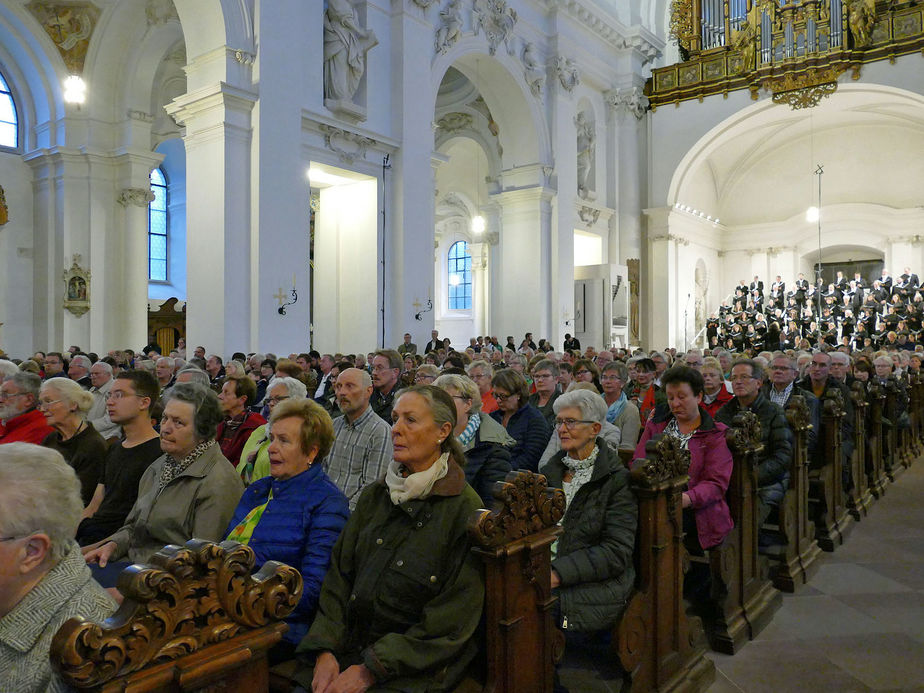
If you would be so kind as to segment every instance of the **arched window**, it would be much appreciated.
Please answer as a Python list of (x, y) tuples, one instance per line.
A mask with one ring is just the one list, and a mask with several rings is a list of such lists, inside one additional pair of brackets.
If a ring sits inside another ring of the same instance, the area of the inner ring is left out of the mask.
[(448, 258), (448, 290), (449, 302), (448, 309), (453, 310), (472, 310), (472, 258), (465, 241), (458, 241), (450, 247)]
[(167, 182), (163, 171), (159, 168), (154, 168), (150, 176), (151, 190), (154, 195), (154, 200), (149, 203), (149, 281), (164, 282), (168, 281), (167, 270), (167, 258), (168, 220), (167, 216), (168, 202), (168, 195)]
[(10, 89), (2, 74), (0, 74), (0, 147), (18, 148), (18, 120), (15, 106)]

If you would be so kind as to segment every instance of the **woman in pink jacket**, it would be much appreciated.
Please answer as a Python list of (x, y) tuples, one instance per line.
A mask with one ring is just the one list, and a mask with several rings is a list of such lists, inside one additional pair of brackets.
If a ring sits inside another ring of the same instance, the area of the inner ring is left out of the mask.
[(726, 426), (713, 420), (701, 405), (704, 383), (702, 375), (694, 369), (684, 366), (677, 366), (667, 370), (660, 380), (667, 396), (668, 408), (659, 407), (646, 425), (635, 452), (635, 459), (645, 458), (645, 445), (654, 435), (665, 434), (677, 438), (691, 453), (688, 485), (682, 496), (685, 537), (684, 542), (691, 554), (702, 555), (704, 550), (719, 545), (734, 526), (725, 498), (732, 472), (733, 460), (725, 440)]

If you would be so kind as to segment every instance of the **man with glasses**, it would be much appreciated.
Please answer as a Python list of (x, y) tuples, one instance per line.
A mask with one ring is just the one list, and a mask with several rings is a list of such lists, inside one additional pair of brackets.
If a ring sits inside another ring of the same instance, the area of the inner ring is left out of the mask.
[(0, 387), (0, 444), (22, 442), (40, 444), (54, 431), (47, 423), (44, 415), (37, 409), (39, 393), (42, 381), (36, 374), (21, 372), (5, 379)]
[(76, 538), (81, 547), (92, 544), (109, 536), (121, 528), (137, 497), (140, 479), (147, 468), (162, 455), (159, 436), (152, 426), (151, 409), (158, 399), (159, 385), (152, 373), (140, 370), (123, 371), (110, 384), (105, 400), (108, 418), (122, 430), (123, 438), (108, 448), (100, 479), (90, 502), (84, 511)]
[(545, 359), (538, 362), (533, 368), (532, 377), (536, 390), (529, 398), (529, 403), (536, 407), (552, 427), (555, 417), (553, 406), (555, 402), (561, 394), (558, 384), (559, 368), (552, 360)]
[(763, 388), (764, 394), (774, 403), (785, 409), (789, 404), (792, 394), (798, 394), (804, 397), (809, 410), (812, 427), (808, 434), (808, 447), (809, 455), (813, 457), (816, 451), (818, 430), (820, 429), (820, 402), (812, 392), (796, 388), (795, 383), (798, 371), (790, 357), (782, 353), (778, 353), (773, 356), (771, 361), (769, 382)]
[(118, 437), (120, 433), (120, 427), (110, 420), (107, 413), (107, 396), (113, 382), (113, 369), (109, 364), (98, 360), (90, 369), (90, 378), (92, 385), (90, 392), (94, 395), (94, 402), (87, 415), (87, 419), (105, 440)]
[(339, 374), (335, 384), (336, 401), (343, 416), (335, 418), (333, 424), (335, 440), (330, 452), (323, 461), (324, 471), (349, 500), (350, 510), (354, 510), (362, 490), (369, 484), (384, 476), (387, 467), (393, 456), (393, 446), (391, 436), (391, 427), (377, 415), (370, 405), (370, 400), (373, 394), (373, 381), (368, 372), (350, 367)]
[(0, 447), (0, 568), (0, 689), (7, 691), (69, 690), (50, 665), (51, 641), (63, 623), (74, 616), (101, 622), (115, 612), (116, 604), (94, 580), (73, 537), (83, 508), (78, 480), (74, 471), (56, 451), (21, 442)]
[(372, 380), (374, 388), (370, 401), (371, 406), (377, 415), (390, 425), (392, 418), (391, 414), (395, 395), (399, 387), (399, 380), (403, 364), (403, 359), (397, 351), (389, 349), (383, 349), (375, 352), (372, 358)]
[[(854, 412), (849, 390), (846, 386), (830, 376), (830, 370), (831, 358), (829, 354), (819, 351), (812, 354), (811, 361), (808, 368), (808, 377), (799, 381), (795, 384), (801, 389), (812, 393), (822, 402), (828, 393), (838, 389), (841, 393), (842, 399), (842, 406), (845, 412), (841, 419), (841, 428), (842, 438), (841, 445), (843, 462), (842, 466), (844, 489), (849, 491), (852, 487), (852, 481), (849, 462), (854, 448), (853, 427)], [(821, 427), (819, 427), (818, 441), (824, 441), (824, 436)], [(816, 464), (821, 462), (820, 453), (816, 459)], [(821, 452), (820, 444), (817, 451)]]
[(64, 356), (59, 352), (49, 352), (45, 357), (43, 364), (44, 374), (44, 380), (54, 377), (68, 377), (64, 365)]
[(793, 447), (793, 437), (782, 407), (770, 401), (760, 390), (764, 375), (759, 363), (751, 359), (742, 359), (733, 363), (731, 376), (734, 397), (717, 411), (715, 420), (730, 426), (735, 416), (741, 411), (750, 411), (759, 418), (763, 449), (758, 462), (758, 504), (757, 511), (758, 527), (764, 524), (772, 508), (778, 506), (788, 486)]

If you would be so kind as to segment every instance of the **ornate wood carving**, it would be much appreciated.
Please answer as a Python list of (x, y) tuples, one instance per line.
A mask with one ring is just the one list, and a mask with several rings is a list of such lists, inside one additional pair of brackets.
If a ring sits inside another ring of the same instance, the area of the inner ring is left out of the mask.
[(285, 617), (296, 607), (302, 592), (302, 578), (297, 569), (270, 560), (253, 576), (254, 552), (247, 546), (229, 541), (218, 544), (193, 539), (183, 547), (167, 546), (152, 557), (151, 565), (132, 565), (120, 574), (118, 586), (126, 599), (116, 614), (101, 624), (74, 618), (66, 622), (54, 637), (51, 650), (52, 661), (68, 685), (80, 688), (100, 685), (154, 664), (177, 659)]
[(761, 430), (758, 417), (750, 411), (742, 411), (735, 416), (726, 434), (727, 444), (734, 454), (742, 455), (751, 452), (756, 455), (762, 451), (763, 446), (761, 442)]
[(549, 488), (545, 476), (522, 470), (508, 472), (505, 481), (496, 483), (493, 493), (498, 502), (494, 510), (481, 510), (472, 520), (471, 533), (476, 545), (483, 547), (496, 547), (556, 525), (565, 513), (565, 498), (563, 490)]
[(689, 450), (683, 448), (679, 440), (671, 436), (662, 435), (647, 442), (646, 447), (647, 460), (645, 464), (639, 465), (634, 473), (633, 478), (635, 484), (653, 487), (666, 483), (675, 478), (687, 475), (690, 462), (690, 455)]

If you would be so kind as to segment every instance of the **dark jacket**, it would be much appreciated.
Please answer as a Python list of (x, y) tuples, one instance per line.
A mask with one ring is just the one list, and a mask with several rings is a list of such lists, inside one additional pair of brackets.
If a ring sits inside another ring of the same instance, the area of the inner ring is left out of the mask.
[[(748, 409), (759, 418), (763, 450), (758, 463), (758, 483), (760, 498), (769, 505), (778, 505), (788, 487), (793, 450), (793, 436), (782, 408), (772, 402), (762, 393), (758, 392), (754, 401)], [(715, 416), (715, 420), (730, 426), (734, 417), (743, 409), (737, 395), (721, 408)]]
[(348, 502), (344, 495), (325, 474), (320, 464), (313, 464), (309, 469), (287, 480), (277, 480), (271, 477), (258, 479), (246, 489), (225, 532), (226, 536), (256, 507), (266, 502), (271, 489), (273, 498), (267, 505), (248, 543), (255, 553), (258, 567), (269, 560), (275, 560), (299, 569), (304, 581), (304, 590), (298, 605), (286, 620), (290, 628), (283, 639), (296, 645), (307, 632), (315, 613), (322, 583), (330, 562), (331, 551), (349, 516)]
[[(551, 565), (562, 581), (558, 591), (564, 628), (577, 631), (592, 631), (612, 628), (622, 613), (635, 579), (633, 552), (637, 523), (637, 502), (628, 485), (629, 473), (615, 452), (604, 442), (598, 439), (598, 454), (591, 479), (577, 491), (562, 520), (563, 532), (558, 542), (556, 556)], [(550, 486), (562, 489), (562, 480), (567, 469), (563, 461), (566, 452), (560, 450), (542, 470)]]
[[(828, 392), (835, 388), (841, 391), (845, 413), (841, 420), (842, 444), (842, 456), (845, 462), (850, 459), (854, 446), (853, 434), (854, 430), (854, 411), (849, 389), (843, 384), (828, 376), (825, 385), (825, 389), (820, 399), (824, 399)], [(809, 376), (795, 382), (796, 387), (814, 394), (812, 382)], [(819, 426), (818, 439), (819, 443), (818, 450), (819, 455), (816, 459), (816, 465), (821, 459), (821, 446), (825, 439)], [(819, 408), (823, 408), (823, 402), (819, 402)]]
[[(513, 469), (525, 469), (537, 472), (540, 457), (548, 443), (551, 434), (551, 430), (548, 423), (539, 410), (527, 403), (511, 416), (506, 429), (508, 434), (517, 442), (511, 453), (511, 465)], [(503, 412), (499, 410), (489, 414), (496, 421), (502, 424)]]
[[(460, 467), (451, 461), (447, 475), (435, 483), (431, 496), (394, 505), (383, 480), (366, 486), (331, 555), (331, 565), (322, 587), (316, 618), (297, 652), (311, 655), (330, 650), (340, 662), (362, 661), (377, 679), (391, 689), (409, 692), (453, 690), (478, 650), (474, 638), (483, 611), (484, 589), (479, 559), (472, 553), (467, 526), (481, 499), (467, 483)], [(301, 670), (294, 678), (310, 690), (310, 670)]]
[[(700, 408), (702, 421), (689, 443), (691, 460), (688, 472), (689, 479), (687, 492), (693, 509), (701, 548), (706, 549), (718, 545), (733, 528), (733, 522), (725, 499), (733, 467), (733, 458), (725, 440), (726, 425), (714, 421), (706, 411)], [(662, 433), (673, 416), (668, 408), (656, 412), (652, 420), (648, 421), (635, 452), (635, 459), (645, 458), (646, 453), (645, 446), (651, 438)]]
[(92, 499), (103, 469), (107, 450), (106, 442), (88, 421), (84, 429), (67, 440), (62, 440), (61, 435), (58, 431), (54, 431), (45, 438), (42, 445), (60, 452), (76, 473), (81, 485), (81, 495), (84, 506), (88, 505)]
[(504, 428), (485, 413), (478, 413), (481, 423), (474, 439), (464, 449), (466, 460), (465, 475), (467, 483), (472, 486), (481, 498), (485, 508), (492, 508), (494, 498), (492, 493), (495, 481), (503, 481), (511, 468), (511, 457), (510, 450), (516, 445), (516, 441), (508, 434)]
[[(788, 407), (793, 395), (797, 394), (804, 397), (809, 410), (810, 420), (812, 427), (808, 432), (807, 439), (809, 458), (813, 459), (815, 455), (818, 442), (818, 433), (820, 429), (821, 421), (821, 404), (817, 397), (810, 391), (801, 389), (794, 383), (786, 402), (783, 406), (784, 410)], [(762, 393), (769, 399), (769, 391), (773, 384), (767, 383), (762, 389)]]

